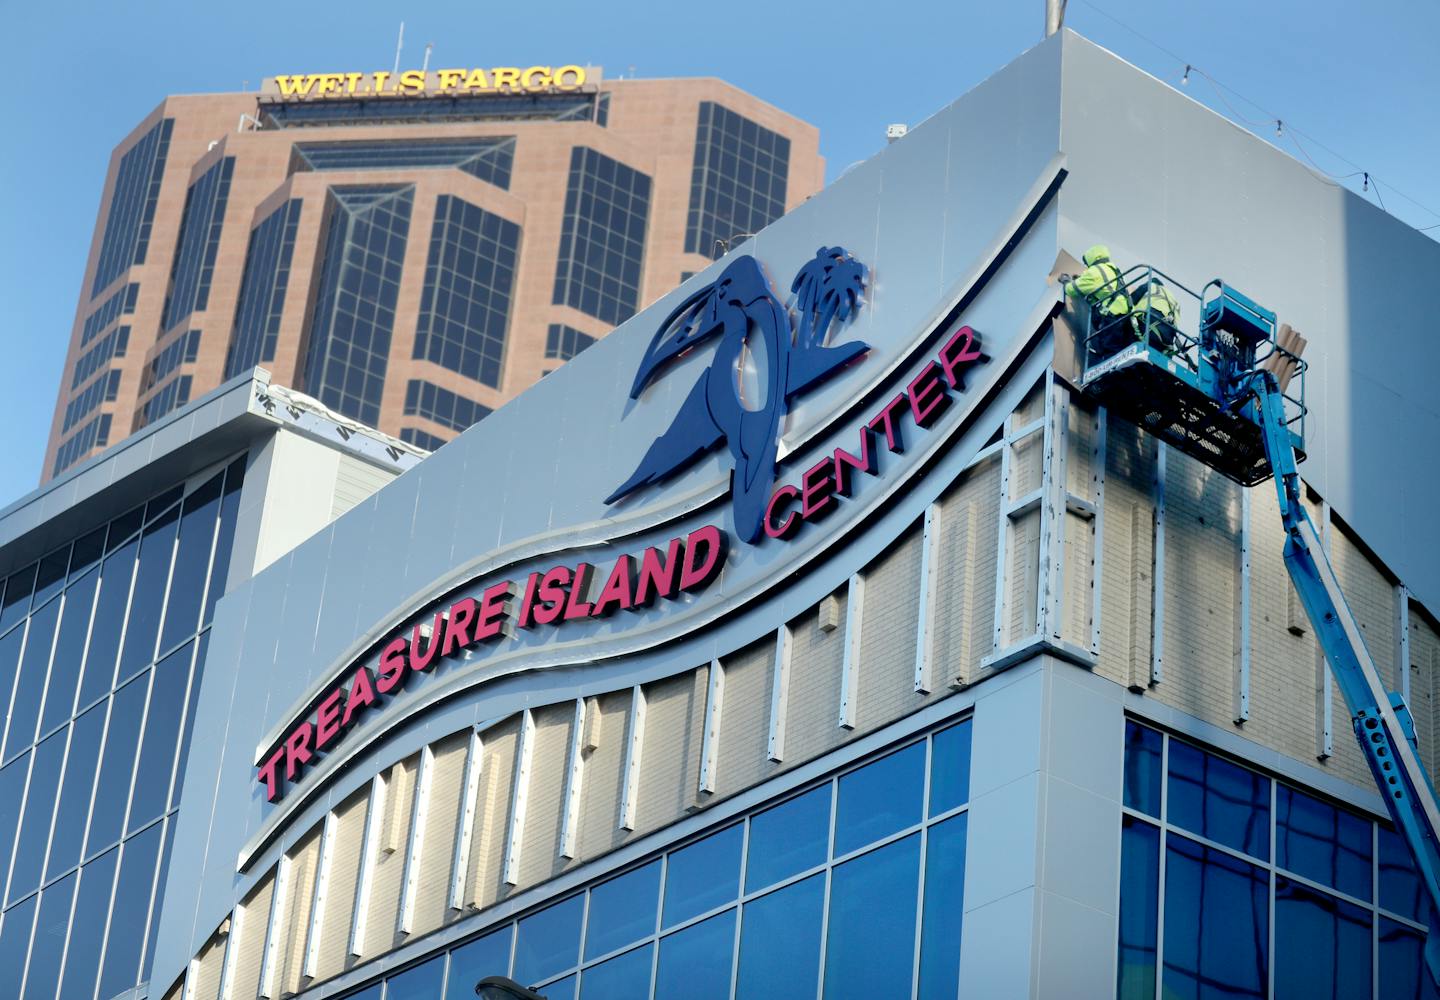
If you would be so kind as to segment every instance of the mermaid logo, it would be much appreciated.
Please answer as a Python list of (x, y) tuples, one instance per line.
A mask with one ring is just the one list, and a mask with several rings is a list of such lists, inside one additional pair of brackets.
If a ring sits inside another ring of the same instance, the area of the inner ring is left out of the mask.
[(666, 364), (706, 340), (719, 337), (714, 358), (689, 393), (670, 427), (652, 444), (631, 476), (604, 501), (608, 504), (677, 473), (723, 442), (733, 456), (732, 495), (736, 533), (752, 544), (761, 536), (764, 513), (775, 471), (779, 438), (790, 400), (867, 353), (870, 345), (857, 341), (826, 347), (831, 323), (851, 321), (862, 302), (867, 268), (841, 247), (823, 247), (799, 270), (791, 286), (796, 323), (793, 331), (791, 311), (777, 297), (760, 263), (751, 255), (731, 261), (715, 281), (692, 293), (665, 319), (642, 359), (629, 395), (635, 400)]

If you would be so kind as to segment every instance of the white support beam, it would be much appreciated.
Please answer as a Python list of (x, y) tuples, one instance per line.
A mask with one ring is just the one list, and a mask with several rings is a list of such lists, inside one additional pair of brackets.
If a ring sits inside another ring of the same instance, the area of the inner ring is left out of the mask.
[[(226, 947), (217, 994), (217, 1000), (232, 1000), (235, 971), (245, 926), (246, 907), (242, 903), (236, 906), (230, 918), (230, 931), (227, 936)], [(190, 987), (190, 983), (187, 979), (187, 991)]]
[(770, 761), (781, 762), (784, 756), (792, 639), (790, 627), (785, 623), (777, 628), (774, 666), (772, 681), (767, 756)]
[(1395, 634), (1396, 638), (1395, 660), (1399, 679), (1399, 692), (1409, 707), (1411, 696), (1411, 647), (1409, 597), (1408, 588), (1403, 584), (1395, 584), (1397, 619)]
[(317, 975), (319, 950), (336, 839), (338, 832), (338, 819), (335, 812), (327, 812), (322, 830), (316, 876), (312, 896), (302, 968), (302, 976), (313, 978)]
[(1163, 441), (1157, 443), (1154, 490), (1154, 516), (1152, 618), (1150, 681), (1152, 685), (1163, 681), (1166, 590), (1166, 476), (1168, 448)]
[(979, 505), (974, 500), (966, 503), (961, 514), (961, 533), (953, 559), (962, 569), (965, 595), (956, 648), (946, 680), (952, 689), (962, 689), (974, 681), (972, 655), (974, 635), (978, 624), (974, 596), (980, 594), (983, 585), (979, 561), (975, 556), (981, 533)]
[(402, 879), (402, 891), (397, 919), (397, 932), (407, 935), (412, 933), (415, 899), (419, 888), (418, 884), (428, 813), (429, 800), (434, 771), (433, 749), (428, 745), (421, 749), (409, 827), (409, 836)]
[(619, 828), (628, 831), (635, 829), (646, 713), (646, 698), (641, 686), (637, 685), (632, 688), (632, 700), (629, 715), (629, 727), (623, 765), (623, 789), (620, 811)]
[[(1321, 645), (1317, 641), (1316, 652), (1316, 756), (1320, 759), (1330, 758), (1334, 751), (1334, 714), (1332, 690), (1333, 686), (1331, 670)], [(1319, 536), (1326, 557), (1330, 555), (1331, 514), (1329, 502), (1321, 502)]]
[(714, 794), (716, 786), (720, 732), (723, 706), (725, 673), (720, 659), (712, 659), (708, 673), (699, 783), (699, 793), (706, 795)]
[(997, 520), (997, 538), (993, 609), (994, 613), (991, 647), (991, 656), (998, 654), (1004, 642), (1007, 606), (1007, 542), (1010, 529), (1010, 484), (1012, 460), (1012, 440), (1008, 435), (1012, 416), (1005, 419), (1005, 435), (1000, 443), (999, 504), (1001, 515)]
[(1093, 535), (1090, 621), (1091, 625), (1089, 646), (1091, 654), (1098, 657), (1100, 649), (1102, 613), (1103, 556), (1105, 547), (1104, 491), (1108, 453), (1108, 420), (1106, 408), (1101, 407), (1096, 411), (1095, 424), (1095, 447), (1092, 458), (1092, 475), (1094, 515), (1092, 526)]
[(279, 994), (276, 981), (279, 963), (279, 953), (282, 941), (288, 942), (284, 918), (287, 909), (289, 885), (293, 863), (290, 855), (281, 853), (277, 866), (259, 980), (259, 996), (267, 998), (278, 998)]
[(1046, 435), (1043, 446), (1041, 494), (1042, 493), (1036, 606), (1034, 610), (1035, 634), (1059, 642), (1062, 636), (1064, 527), (1067, 507), (1066, 493), (1069, 407), (1068, 392), (1051, 377), (1046, 387), (1045, 407)]
[(586, 749), (587, 707), (585, 698), (576, 698), (571, 730), (562, 811), (562, 825), (560, 835), (559, 856), (568, 860), (576, 857)]
[(475, 827), (479, 814), (479, 801), (484, 755), (483, 739), (479, 732), (472, 732), (468, 749), (463, 780), (463, 797), (453, 854), (453, 860), (448, 900), (449, 908), (459, 910), (464, 908), (466, 879), (472, 847), (475, 841)]
[(937, 501), (927, 507), (923, 518), (921, 560), (919, 578), (918, 615), (913, 687), (917, 693), (928, 694), (933, 688), (933, 665), (938, 603), (939, 549), (941, 537), (941, 506)]
[(862, 574), (856, 573), (850, 577), (847, 592), (844, 644), (842, 657), (840, 703), (838, 715), (838, 725), (846, 730), (855, 728), (859, 689), (859, 677), (865, 580)]
[(1251, 545), (1252, 502), (1250, 490), (1242, 485), (1239, 489), (1240, 502), (1239, 548), (1236, 554), (1237, 562), (1238, 588), (1235, 605), (1235, 636), (1233, 690), (1233, 719), (1237, 724), (1248, 721), (1251, 680), (1252, 590)]
[(371, 788), (361, 848), (360, 870), (357, 879), (348, 951), (352, 957), (362, 957), (366, 932), (367, 918), (375, 867), (379, 850), (388, 789), (387, 781), (383, 773), (375, 775), (371, 782)]
[(528, 707), (522, 711), (512, 790), (510, 818), (504, 851), (503, 870), (503, 879), (506, 884), (513, 886), (518, 884), (525, 821), (528, 802), (529, 782), (533, 761), (535, 734), (535, 725), (532, 711)]

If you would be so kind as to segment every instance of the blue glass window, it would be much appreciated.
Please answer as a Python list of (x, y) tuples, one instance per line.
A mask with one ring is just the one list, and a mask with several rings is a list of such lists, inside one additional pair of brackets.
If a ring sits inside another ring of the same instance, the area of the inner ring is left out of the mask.
[(924, 898), (918, 996), (921, 1000), (953, 1000), (958, 991), (968, 813), (961, 813), (929, 829), (926, 847)]
[(285, 301), (302, 203), (300, 198), (291, 198), (259, 223), (251, 233), (236, 308), (231, 342), (227, 352), (224, 378), (228, 379), (274, 358)]
[[(1167, 840), (1165, 891), (1165, 942), (1163, 988), (1165, 997), (1265, 997), (1268, 983), (1268, 877), (1262, 868), (1172, 834)], [(1172, 744), (1172, 764), (1177, 744)]]
[(1381, 917), (1379, 932), (1379, 996), (1385, 1000), (1436, 1000), (1440, 995), (1429, 976), (1423, 956), (1425, 940), (1421, 933), (1391, 920)]
[(21, 809), (30, 763), (28, 754), (0, 768), (0, 895), (3, 893), (21, 813)]
[(79, 706), (83, 707), (91, 704), (111, 688), (115, 675), (116, 661), (134, 574), (135, 554), (139, 547), (139, 536), (133, 536), (107, 557), (102, 565), (100, 588), (82, 678)]
[(826, 784), (752, 817), (745, 883), (747, 894), (824, 863), (827, 857), (831, 796), (830, 785)]
[(826, 952), (825, 997), (881, 996), (910, 981), (914, 959), (920, 846), (918, 833), (861, 856), (837, 867), (832, 874)]
[(729, 245), (736, 236), (754, 234), (784, 214), (791, 140), (712, 101), (700, 103), (685, 239), (686, 253), (700, 253), (717, 260), (723, 253), (716, 244)]
[(171, 268), (169, 289), (164, 305), (161, 331), (168, 332), (196, 311), (204, 311), (208, 305), (208, 298), (234, 167), (234, 156), (219, 159), (189, 186), (183, 210), (177, 245)]
[(238, 511), (241, 489), (243, 485), (246, 459), (240, 458), (231, 464), (227, 470), (219, 520), (220, 525), (210, 572), (210, 581), (201, 620), (202, 627), (212, 622), (215, 603), (224, 591), (228, 577), (231, 550)]
[(372, 426), (378, 423), (414, 195), (414, 185), (332, 187), (327, 198), (327, 230), (318, 267), (319, 279), (303, 371), (303, 388), (334, 410)]
[(567, 305), (610, 324), (619, 324), (634, 314), (638, 306), (651, 186), (651, 177), (588, 147), (576, 146), (572, 151), (553, 301), (555, 305)]
[(123, 648), (121, 652), (118, 679), (122, 683), (154, 660), (164, 605), (164, 600), (172, 563), (180, 513), (178, 504), (145, 527), (142, 536), (134, 585), (127, 615)]
[[(0, 969), (8, 970), (7, 975), (14, 976), (14, 970), (24, 970), (36, 913), (38, 896), (32, 896), (5, 913), (3, 923), (0, 923)], [(19, 993), (18, 986), (10, 996), (14, 996)]]
[[(92, 449), (105, 447), (108, 443), (108, 438), (112, 423), (112, 414), (103, 413), (83, 425), (69, 438), (62, 442), (57, 451), (51, 474), (56, 476), (89, 454)], [(127, 328), (121, 327), (121, 333), (126, 332)]]
[(515, 146), (515, 136), (471, 137), (451, 139), (354, 141), (297, 143), (293, 148), (291, 170), (351, 170), (455, 168), (503, 189), (509, 189)]
[(157, 421), (185, 404), (189, 401), (194, 376), (187, 374), (172, 379), (164, 384), (137, 409), (131, 431), (136, 431)]
[(53, 996), (61, 973), (61, 963), (68, 937), (72, 903), (76, 889), (77, 873), (72, 873), (46, 889), (41, 893), (38, 916), (34, 930), (25, 994), (27, 998)]
[(436, 1000), (441, 993), (445, 972), (445, 956), (438, 956), (387, 978), (385, 993), (386, 1000)]
[(655, 1000), (729, 1000), (736, 912), (733, 908), (662, 939), (655, 985)]
[(95, 296), (131, 265), (144, 263), (174, 120), (167, 118), (158, 122), (121, 157), (115, 181), (95, 275), (90, 294)]
[(500, 387), (521, 234), (519, 225), (456, 197), (443, 195), (437, 200), (413, 353), (415, 359), (425, 359), (490, 387)]
[(467, 943), (451, 951), (445, 1000), (474, 1000), (474, 985), (487, 976), (506, 975), (509, 969), (512, 934), (512, 926), (508, 924), (502, 928), (481, 938)]
[(824, 903), (825, 875), (819, 874), (746, 903), (743, 912), (737, 990), (737, 997), (811, 997), (815, 995), (818, 981), (822, 919)]
[(339, 98), (332, 96), (320, 101), (276, 102), (260, 105), (260, 118), (266, 128), (318, 127), (369, 124), (417, 124), (451, 122), (574, 121), (591, 121), (595, 118), (596, 94), (563, 92), (535, 94), (498, 94), (450, 96), (434, 94), (421, 97)]
[(73, 585), (81, 576), (96, 566), (104, 552), (104, 547), (107, 530), (105, 526), (101, 527), (78, 539), (73, 546), (68, 578), (69, 584)]
[(1277, 864), (1307, 878), (1323, 883), (1355, 897), (1369, 900), (1372, 890), (1372, 865), (1371, 822), (1284, 785), (1276, 788), (1276, 824)]
[(120, 851), (116, 848), (81, 868), (79, 893), (71, 928), (70, 946), (65, 962), (65, 970), (59, 995), (60, 1000), (92, 1000), (99, 972), (99, 965)]
[(148, 362), (142, 372), (139, 393), (142, 395), (163, 381), (183, 364), (192, 363), (198, 358), (198, 348), (203, 331), (196, 329), (192, 329), (175, 337)]
[(918, 822), (922, 819), (925, 775), (925, 746), (916, 743), (839, 777), (834, 855), (841, 856)]
[(52, 597), (59, 593), (65, 582), (66, 572), (69, 562), (70, 546), (66, 545), (52, 552), (40, 560), (34, 594), (32, 600), (32, 610), (41, 607)]
[(93, 381), (83, 390), (67, 402), (60, 433), (65, 434), (87, 417), (104, 402), (112, 402), (117, 398), (121, 372), (117, 369), (110, 369), (104, 376)]
[(931, 768), (929, 814), (934, 817), (968, 802), (971, 756), (971, 722), (966, 720), (934, 734)]
[(596, 338), (564, 324), (548, 324), (544, 358), (563, 361), (571, 359), (595, 343)]
[(105, 331), (122, 315), (133, 313), (138, 299), (139, 284), (133, 282), (118, 289), (99, 306), (91, 312), (82, 325), (81, 346), (87, 345), (101, 333)]
[(150, 678), (147, 673), (119, 689), (110, 701), (110, 716), (87, 837), (86, 854), (90, 855), (107, 848), (119, 839), (131, 790), (131, 781)]
[(408, 426), (402, 428), (399, 435), (401, 440), (414, 446), (430, 452), (434, 452), (447, 443), (446, 439), (415, 427)]
[(587, 969), (581, 974), (580, 989), (580, 1000), (631, 1000), (638, 997), (647, 997), (650, 991), (652, 962), (654, 944), (648, 944)]
[(419, 416), (436, 422), (452, 430), (463, 431), (490, 414), (491, 409), (427, 381), (410, 379), (407, 384), (404, 412), (405, 416)]
[(1368, 911), (1278, 875), (1275, 892), (1275, 1000), (1341, 1000), (1369, 996), (1371, 973), (1371, 920)]
[(100, 985), (99, 996), (111, 997), (136, 985), (140, 980), (140, 967), (150, 911), (163, 825), (157, 824), (124, 843)]
[(1158, 926), (1160, 837), (1158, 828), (1126, 815), (1122, 820), (1122, 846), (1119, 924), (1119, 958), (1117, 996), (1120, 1000), (1153, 1000), (1155, 993), (1155, 979)]
[(19, 751), (33, 744), (35, 740), (42, 700), (45, 694), (51, 654), (58, 625), (60, 601), (53, 601), (30, 618), (10, 715), (10, 721), (5, 747), (5, 758), (9, 759)]
[(743, 826), (737, 824), (670, 854), (667, 863), (663, 923), (667, 928), (734, 900), (738, 894)]
[(106, 707), (102, 704), (91, 709), (76, 720), (72, 726), (64, 780), (60, 792), (57, 814), (46, 870), (46, 877), (51, 878), (73, 867), (79, 860), (106, 721)]
[(74, 706), (99, 577), (98, 573), (93, 571), (69, 586), (65, 593), (60, 625), (51, 666), (40, 731), (46, 733), (71, 716)]
[(39, 887), (56, 803), (54, 791), (58, 786), (69, 732), (61, 731), (39, 744), (30, 756), (32, 763), (23, 816), (17, 839), (7, 902), (11, 903)]
[(1381, 906), (1393, 912), (1417, 921), (1424, 921), (1428, 908), (1424, 886), (1415, 868), (1408, 846), (1400, 835), (1387, 825), (1380, 825), (1378, 833), (1379, 857), (1379, 893)]
[(566, 899), (519, 921), (512, 978), (527, 985), (542, 981), (576, 965), (580, 948), (580, 936), (585, 899), (582, 894)]
[(170, 582), (164, 624), (159, 648), (162, 653), (172, 649), (179, 643), (194, 635), (200, 626), (199, 618), (215, 535), (216, 517), (220, 504), (224, 474), (213, 477), (190, 494), (184, 501), (175, 560)]
[(114, 358), (123, 358), (127, 353), (130, 328), (127, 324), (116, 328), (102, 338), (77, 359), (72, 369), (71, 391), (75, 390)]
[(163, 814), (168, 807), (171, 782), (186, 702), (193, 648), (191, 643), (187, 643), (155, 666), (148, 711), (141, 743), (126, 830), (133, 832)]
[(1265, 860), (1269, 859), (1270, 781), (1263, 776), (1178, 740), (1170, 740), (1167, 808), (1169, 821), (1216, 842)]
[(1162, 736), (1159, 732), (1127, 720), (1125, 734), (1124, 783), (1124, 805), (1157, 818), (1160, 816), (1162, 767)]
[(6, 580), (3, 604), (0, 604), (0, 632), (4, 632), (24, 618), (29, 611), (38, 567), (37, 562), (15, 573)]
[(655, 861), (643, 867), (598, 885), (591, 890), (584, 957), (588, 961), (655, 933), (660, 879), (660, 861)]

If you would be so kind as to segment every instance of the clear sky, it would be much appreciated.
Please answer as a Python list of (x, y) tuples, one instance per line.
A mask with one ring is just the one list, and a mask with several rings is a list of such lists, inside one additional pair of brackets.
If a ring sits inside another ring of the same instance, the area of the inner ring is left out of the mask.
[[(92, 3), (5, 1), (0, 8), (7, 37), (0, 165), (0, 415), (4, 415), (0, 505), (35, 488), (111, 149), (169, 93), (237, 91), (275, 73), (368, 70), (392, 66), (399, 21), (405, 18), (404, 66), (418, 67), (427, 41), (435, 44), (431, 67), (585, 63), (604, 66), (607, 76), (719, 76), (818, 126), (830, 177), (880, 149), (888, 122), (917, 123), (1040, 40), (1044, 0), (978, 2), (725, 0), (721, 3), (545, 0), (516, 4), (432, 0), (422, 5), (365, 2), (272, 4), (168, 2)], [(1440, 216), (1405, 200), (1401, 191), (1440, 212), (1434, 165), (1440, 161), (1440, 5), (1428, 0), (1365, 4), (1332, 0), (1208, 0), (1071, 0), (1065, 23), (1160, 78), (1177, 84), (1187, 61), (1232, 90), (1220, 91), (1200, 73), (1192, 73), (1187, 92), (1299, 157), (1294, 141), (1328, 173), (1371, 172), (1388, 210), (1418, 228), (1440, 224)], [(1287, 122), (1286, 135), (1275, 136), (1274, 117)]]

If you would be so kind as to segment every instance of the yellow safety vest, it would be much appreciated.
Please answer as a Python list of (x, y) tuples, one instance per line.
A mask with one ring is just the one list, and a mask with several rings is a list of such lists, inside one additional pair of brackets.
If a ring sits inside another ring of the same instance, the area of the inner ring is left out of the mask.
[(1117, 266), (1108, 259), (1087, 267), (1070, 285), (1069, 293), (1082, 298), (1107, 316), (1122, 316), (1130, 311), (1130, 304), (1124, 290), (1120, 272)]

